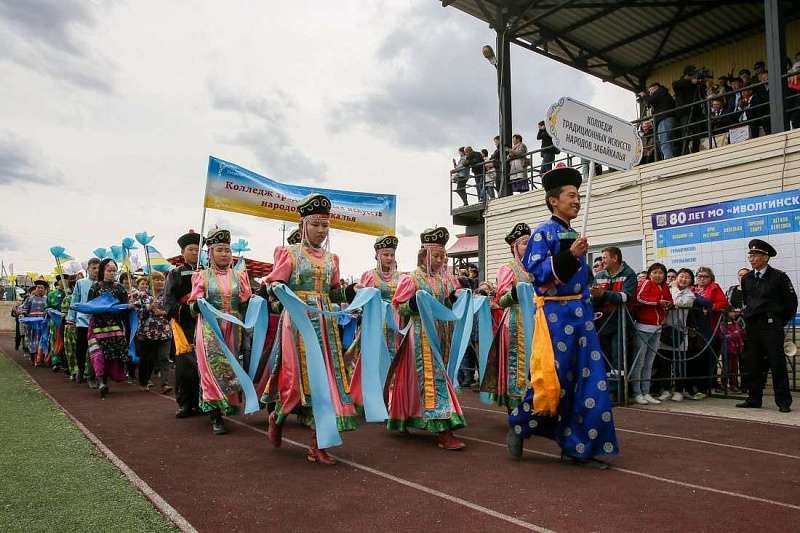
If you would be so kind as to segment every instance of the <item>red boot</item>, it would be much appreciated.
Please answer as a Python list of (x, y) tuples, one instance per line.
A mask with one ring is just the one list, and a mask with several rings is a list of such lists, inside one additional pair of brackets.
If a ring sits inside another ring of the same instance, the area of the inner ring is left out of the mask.
[(455, 437), (452, 431), (443, 431), (438, 434), (438, 447), (447, 450), (460, 450), (466, 447), (466, 444)]
[(316, 432), (312, 432), (311, 444), (307, 453), (307, 460), (310, 462), (314, 462), (326, 465), (334, 465), (338, 462), (333, 458), (323, 449), (319, 449), (317, 446)]
[(277, 423), (276, 416), (274, 411), (268, 416), (268, 428), (267, 435), (269, 440), (273, 446), (277, 448), (281, 446), (282, 442), (282, 426)]

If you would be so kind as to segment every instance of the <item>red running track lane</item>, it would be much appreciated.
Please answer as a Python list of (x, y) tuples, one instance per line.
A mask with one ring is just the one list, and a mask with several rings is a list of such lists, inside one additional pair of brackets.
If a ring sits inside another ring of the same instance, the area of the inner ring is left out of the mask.
[[(461, 432), (470, 446), (461, 453), (436, 450), (432, 437), (419, 433), (408, 436), (391, 434), (374, 424), (344, 435), (345, 445), (333, 453), (349, 463), (330, 468), (305, 463), (303, 448), (287, 444), (276, 451), (265, 441), (263, 415), (236, 418), (228, 424), (233, 432), (223, 437), (212, 436), (205, 417), (175, 421), (172, 399), (139, 392), (133, 386), (117, 385), (108, 399), (100, 401), (96, 392), (68, 383), (58, 374), (25, 367), (66, 409), (95, 433), (108, 447), (200, 531), (273, 529), (284, 530), (317, 530), (322, 522), (328, 530), (422, 530), (434, 527), (444, 531), (514, 531), (537, 527), (560, 531), (612, 531), (642, 529), (657, 524), (662, 531), (743, 530), (784, 531), (800, 518), (800, 484), (796, 481), (799, 459), (737, 448), (716, 447), (713, 441), (797, 456), (787, 443), (800, 442), (799, 429), (695, 417), (691, 419), (623, 409), (615, 411), (618, 426), (638, 433), (619, 432), (623, 455), (613, 460), (616, 469), (600, 471), (560, 464), (554, 457), (559, 450), (551, 443), (537, 438), (526, 442), (527, 453), (521, 462), (510, 459), (504, 449), (505, 424), (503, 414), (478, 403), (474, 393), (463, 394), (469, 427)], [(284, 435), (292, 441), (307, 443), (308, 432), (290, 423)], [(645, 435), (641, 432), (704, 440), (710, 444)], [(10, 354), (8, 339), (0, 339), (0, 348)]]

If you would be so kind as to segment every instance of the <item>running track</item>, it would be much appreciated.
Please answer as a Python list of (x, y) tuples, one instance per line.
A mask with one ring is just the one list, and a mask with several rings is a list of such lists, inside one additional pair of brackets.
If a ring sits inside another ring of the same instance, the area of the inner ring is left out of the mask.
[(789, 531), (800, 522), (800, 428), (751, 422), (627, 409), (614, 410), (622, 455), (613, 459), (614, 469), (602, 471), (560, 464), (556, 445), (541, 439), (528, 440), (523, 461), (514, 460), (506, 454), (504, 416), (497, 408), (480, 404), (472, 391), (461, 394), (469, 426), (458, 434), (469, 444), (463, 452), (445, 452), (436, 448), (432, 437), (418, 432), (409, 436), (388, 433), (380, 425), (368, 425), (344, 436), (345, 445), (333, 451), (342, 464), (327, 468), (305, 462), (308, 431), (293, 423), (286, 424), (284, 447), (274, 450), (265, 439), (265, 414), (228, 419), (229, 435), (213, 436), (206, 417), (175, 420), (173, 398), (138, 391), (134, 386), (115, 384), (107, 400), (100, 400), (97, 392), (67, 382), (62, 375), (30, 367), (12, 347), (8, 336), (0, 338), (0, 350), (18, 362), (51, 396), (191, 525), (197, 531), (424, 531), (642, 531)]

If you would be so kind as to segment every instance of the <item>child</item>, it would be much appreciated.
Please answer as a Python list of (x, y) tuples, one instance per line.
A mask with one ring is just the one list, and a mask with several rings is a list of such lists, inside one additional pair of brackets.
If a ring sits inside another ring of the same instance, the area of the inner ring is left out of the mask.
[(659, 344), (662, 325), (667, 316), (667, 312), (673, 305), (670, 289), (666, 282), (666, 267), (659, 263), (653, 263), (647, 271), (647, 279), (643, 280), (637, 289), (636, 297), (637, 303), (637, 319), (636, 330), (637, 351), (633, 364), (630, 377), (633, 387), (636, 403), (642, 405), (662, 403), (650, 395), (650, 382), (653, 364)]
[(720, 326), (719, 334), (721, 342), (724, 342), (727, 350), (727, 356), (728, 362), (727, 375), (723, 375), (723, 385), (731, 392), (737, 393), (740, 392), (738, 385), (739, 360), (744, 348), (745, 331), (739, 319), (739, 311), (735, 309), (732, 306), (727, 309), (726, 316)]

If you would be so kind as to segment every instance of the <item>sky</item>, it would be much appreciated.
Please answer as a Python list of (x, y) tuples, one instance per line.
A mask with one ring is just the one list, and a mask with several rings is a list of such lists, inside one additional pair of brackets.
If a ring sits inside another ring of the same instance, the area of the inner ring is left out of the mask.
[[(497, 132), (496, 70), (481, 56), (481, 46), (495, 42), (488, 25), (453, 8), (442, 8), (439, 0), (366, 0), (267, 2), (230, 1), (0, 0), (0, 215), (0, 260), (17, 273), (52, 271), (51, 245), (63, 245), (69, 254), (85, 262), (96, 247), (107, 247), (144, 230), (157, 237), (152, 243), (167, 257), (179, 253), (175, 239), (190, 228), (199, 232), (208, 156), (213, 155), (285, 183), (398, 195), (399, 269), (413, 269), (421, 231), (428, 226), (448, 226), (452, 243), (463, 228), (451, 226), (449, 171), (458, 146), (489, 149)], [(514, 131), (523, 135), (529, 149), (537, 149), (536, 126), (551, 103), (566, 95), (627, 119), (636, 118), (632, 94), (512, 44), (512, 96)], [(229, 227), (234, 239), (247, 239), (253, 259), (271, 261), (274, 247), (281, 244), (281, 222), (209, 209), (205, 224)], [(349, 278), (375, 266), (371, 236), (332, 230), (331, 249), (340, 255), (342, 271)]]

